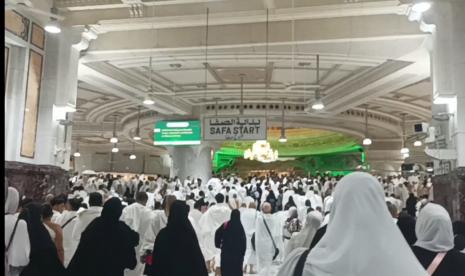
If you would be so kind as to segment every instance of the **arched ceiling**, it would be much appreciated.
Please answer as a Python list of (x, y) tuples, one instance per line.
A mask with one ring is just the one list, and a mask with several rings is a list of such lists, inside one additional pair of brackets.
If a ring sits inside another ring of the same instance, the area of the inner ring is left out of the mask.
[[(270, 127), (280, 127), (282, 103), (284, 97), (285, 118), (286, 128), (314, 128), (334, 131), (352, 136), (360, 142), (365, 134), (364, 109), (368, 106), (368, 131), (375, 141), (373, 149), (396, 149), (400, 145), (402, 115), (406, 114), (408, 135), (411, 124), (430, 121), (432, 89), (427, 45), (429, 34), (421, 32), (417, 23), (408, 21), (407, 16), (408, 5), (395, 0), (346, 1), (342, 0), (297, 0), (293, 1), (261, 0), (168, 0), (164, 1), (92, 0), (56, 0), (57, 5), (68, 26), (85, 26), (98, 36), (82, 54), (79, 70), (77, 111), (74, 115), (73, 138), (92, 145), (109, 138), (112, 132), (114, 114), (118, 117), (117, 130), (123, 143), (128, 145), (136, 127), (138, 107), (147, 93), (149, 74), (149, 57), (153, 58), (151, 84), (157, 92), (155, 106), (143, 107), (141, 124), (144, 140), (137, 145), (146, 149), (161, 150), (152, 146), (151, 140), (153, 125), (156, 120), (167, 118), (199, 118), (205, 115), (238, 115), (240, 100), (240, 74), (244, 74), (244, 93), (245, 115), (267, 115)], [(305, 108), (312, 104), (316, 88), (320, 88), (326, 107), (323, 112), (306, 112)], [(208, 56), (205, 55), (205, 11), (208, 6), (210, 10), (210, 19)], [(270, 17), (268, 55), (266, 51), (265, 20), (267, 7)], [(320, 55), (320, 87), (316, 83), (316, 54)]]

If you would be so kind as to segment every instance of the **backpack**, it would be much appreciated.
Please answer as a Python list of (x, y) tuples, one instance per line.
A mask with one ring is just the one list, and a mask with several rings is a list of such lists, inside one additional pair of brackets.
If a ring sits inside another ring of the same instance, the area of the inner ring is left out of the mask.
[(5, 246), (5, 255), (4, 253), (5, 259), (4, 263), (5, 265), (5, 275), (9, 275), (9, 270), (8, 255), (8, 251), (10, 247), (16, 231), (18, 223), (20, 219), (18, 218), (16, 221), (11, 235), (7, 246)]

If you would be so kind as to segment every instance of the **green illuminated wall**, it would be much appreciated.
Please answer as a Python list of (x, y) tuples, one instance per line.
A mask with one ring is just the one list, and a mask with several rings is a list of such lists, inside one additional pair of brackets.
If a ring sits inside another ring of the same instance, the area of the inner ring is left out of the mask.
[[(310, 129), (293, 129), (285, 131), (288, 139), (288, 143), (281, 143), (278, 141), (279, 135), (279, 130), (269, 130), (268, 135), (268, 139), (273, 149), (277, 149), (280, 157), (294, 158), (294, 160), (284, 161), (288, 164), (279, 164), (281, 167), (286, 166), (307, 172), (326, 171), (349, 171), (354, 170), (357, 166), (365, 163), (365, 156), (363, 147), (358, 144), (356, 139), (346, 135), (329, 131)], [(231, 170), (235, 167), (241, 167), (235, 163), (254, 162), (242, 159), (244, 150), (251, 147), (253, 142), (232, 141), (223, 143), (222, 147), (215, 154), (213, 162), (213, 167), (216, 173), (226, 169)], [(259, 164), (255, 164), (254, 167), (277, 167), (272, 163), (267, 165)]]

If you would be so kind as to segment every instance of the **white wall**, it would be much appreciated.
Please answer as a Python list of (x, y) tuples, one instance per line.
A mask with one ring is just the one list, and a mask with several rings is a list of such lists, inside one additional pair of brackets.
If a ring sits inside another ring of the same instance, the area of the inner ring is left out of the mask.
[(170, 162), (166, 161), (167, 156), (157, 156), (142, 152), (136, 152), (136, 160), (130, 160), (129, 157), (130, 152), (120, 152), (114, 155), (114, 161), (113, 170), (110, 161), (110, 153), (101, 153), (93, 151), (81, 151), (81, 157), (75, 158), (75, 171), (81, 172), (87, 169), (96, 171), (141, 173), (143, 172), (149, 174), (160, 174), (169, 176), (170, 172)]

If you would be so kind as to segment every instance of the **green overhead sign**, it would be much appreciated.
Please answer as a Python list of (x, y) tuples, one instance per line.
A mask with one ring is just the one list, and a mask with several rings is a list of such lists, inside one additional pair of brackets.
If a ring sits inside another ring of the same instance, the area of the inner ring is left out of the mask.
[(200, 121), (196, 120), (190, 121), (160, 121), (156, 122), (154, 130), (154, 145), (197, 145), (201, 143), (201, 130)]

